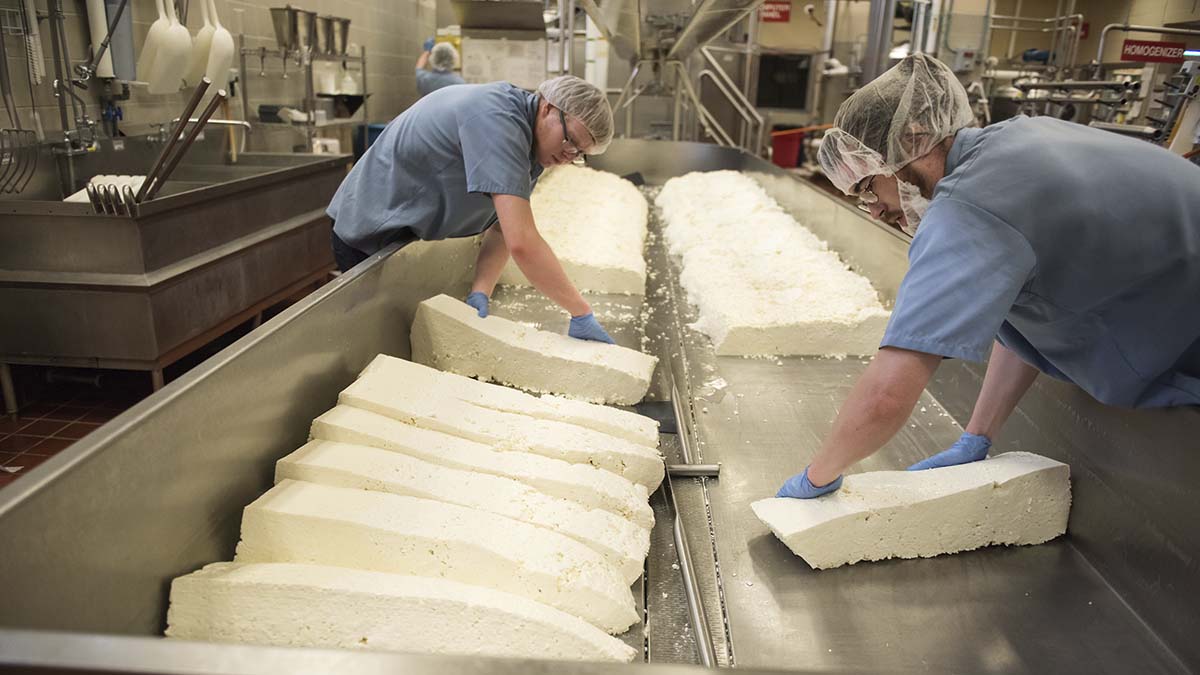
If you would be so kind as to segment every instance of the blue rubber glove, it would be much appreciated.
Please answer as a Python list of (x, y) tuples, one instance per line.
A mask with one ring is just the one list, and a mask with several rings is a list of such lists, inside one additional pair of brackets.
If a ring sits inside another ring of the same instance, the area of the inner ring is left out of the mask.
[(777, 493), (776, 497), (785, 498), (812, 499), (835, 491), (840, 488), (844, 477), (839, 476), (829, 484), (819, 487), (814, 486), (808, 479), (807, 466), (803, 472), (787, 480)]
[(435, 37), (429, 37), (423, 44), (423, 52), (430, 52), (435, 44)]
[(959, 440), (954, 443), (949, 449), (932, 456), (908, 467), (908, 471), (915, 471), (963, 464), (981, 460), (986, 457), (991, 446), (991, 441), (985, 436), (968, 433), (963, 433)]
[(489, 297), (484, 293), (476, 291), (471, 293), (465, 298), (465, 303), (476, 309), (480, 318), (486, 318), (489, 313)]
[(585, 340), (596, 341), (611, 344), (615, 344), (615, 342), (601, 326), (595, 318), (593, 312), (588, 314), (571, 318), (568, 333), (569, 337)]

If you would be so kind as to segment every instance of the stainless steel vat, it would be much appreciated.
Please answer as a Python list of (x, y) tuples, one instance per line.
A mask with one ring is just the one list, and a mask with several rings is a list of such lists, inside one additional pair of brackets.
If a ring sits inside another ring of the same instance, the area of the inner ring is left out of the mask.
[[(40, 363), (159, 370), (233, 319), (259, 305), (317, 279), (332, 266), (328, 220), (324, 210), (345, 173), (350, 157), (244, 153), (237, 164), (226, 164), (220, 149), (226, 139), (223, 133), (208, 134), (207, 146), (184, 159), (160, 196), (143, 204), (137, 217), (94, 214), (90, 205), (53, 200), (52, 181), (42, 181), (27, 199), (0, 201), (0, 363)], [(96, 173), (144, 173), (156, 145), (147, 139), (128, 139), (124, 150), (77, 162), (74, 171), (81, 184)]]
[[(1122, 411), (1099, 405), (1072, 387), (1047, 381), (1034, 385), (998, 442), (998, 448), (1032, 450), (1071, 463), (1075, 501), (1068, 536), (1045, 546), (989, 549), (928, 560), (892, 561), (814, 572), (792, 555), (749, 515), (748, 502), (767, 494), (815, 452), (841, 399), (863, 365), (858, 360), (717, 358), (692, 334), (672, 333), (666, 320), (646, 332), (668, 368), (677, 374), (700, 462), (722, 462), (721, 477), (701, 488), (698, 478), (674, 481), (693, 551), (708, 568), (700, 577), (724, 662), (743, 669), (784, 668), (812, 672), (1183, 672), (1200, 665), (1195, 598), (1200, 596), (1200, 541), (1193, 490), (1200, 471), (1198, 410)], [(325, 287), (0, 493), (0, 579), (10, 579), (0, 609), (0, 667), (33, 665), (172, 672), (274, 672), (303, 668), (372, 673), (384, 668), (460, 672), (631, 672), (630, 668), (181, 643), (153, 639), (162, 631), (171, 578), (233, 555), (242, 507), (271, 485), (273, 462), (305, 441), (309, 420), (335, 403), (337, 394), (377, 352), (408, 355), (408, 328), (417, 302), (436, 293), (465, 294), (475, 243), (459, 240), (386, 251)], [(594, 165), (620, 174), (638, 170), (653, 184), (694, 169), (745, 170), (891, 299), (905, 268), (906, 239), (868, 221), (853, 208), (746, 154), (705, 145), (619, 140)], [(955, 438), (979, 388), (979, 366), (946, 362), (921, 402), (934, 411), (859, 468), (895, 468)], [(647, 639), (651, 661), (681, 657), (671, 649), (689, 638), (682, 629), (655, 636), (656, 626), (677, 626), (678, 601), (654, 570), (676, 575), (658, 559), (670, 544), (656, 527), (646, 597), (651, 620)], [(651, 245), (650, 267), (669, 284), (673, 264)], [(686, 321), (689, 307), (661, 305), (656, 292), (646, 294), (658, 313)], [(562, 328), (560, 315), (543, 325)]]

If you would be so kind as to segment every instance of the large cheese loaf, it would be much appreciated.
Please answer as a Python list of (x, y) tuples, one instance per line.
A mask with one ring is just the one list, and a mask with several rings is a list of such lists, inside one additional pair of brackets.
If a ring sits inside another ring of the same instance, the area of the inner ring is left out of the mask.
[(641, 445), (581, 426), (486, 408), (454, 398), (438, 397), (406, 385), (398, 386), (395, 380), (382, 373), (370, 373), (362, 376), (340, 394), (339, 402), (375, 412), (413, 425), (473, 440), (498, 449), (533, 453), (577, 464), (588, 464), (617, 474), (650, 490), (657, 488), (664, 475), (664, 460), (655, 448)]
[(693, 325), (710, 337), (718, 355), (808, 355), (875, 354), (889, 317), (870, 281), (850, 269), (827, 245), (793, 218), (750, 176), (734, 171), (692, 172), (668, 181), (655, 199), (665, 222), (664, 233), (671, 253), (681, 258), (680, 282), (690, 303), (698, 307), (698, 319)]
[[(550, 170), (540, 178), (530, 200), (538, 231), (554, 251), (565, 272), (578, 289), (601, 293), (644, 294), (647, 266), (642, 253), (647, 234), (648, 206), (645, 198), (634, 184), (614, 174), (581, 166), (563, 165)], [(532, 285), (511, 259), (500, 275), (499, 283), (526, 286)]]
[(325, 441), (313, 441), (276, 462), (276, 482), (291, 479), (349, 488), (356, 488), (442, 501), (494, 513), (555, 531), (583, 543), (599, 553), (620, 570), (626, 582), (631, 583), (641, 576), (649, 546), (649, 531), (609, 511), (587, 508), (576, 502), (544, 494), (525, 484), (508, 478), (449, 468), (392, 451), (360, 445)]
[(840, 490), (812, 500), (773, 498), (752, 503), (754, 512), (782, 542), (814, 568), (829, 568), (865, 560), (928, 557), (997, 544), (1017, 545), (1043, 543), (1065, 533), (1070, 506), (1069, 466), (1032, 453), (1011, 452), (978, 462), (924, 471), (884, 471), (847, 475)]
[(437, 501), (364, 490), (285, 480), (245, 508), (235, 562), (287, 562), (334, 566), (452, 580), (504, 591), (546, 604), (579, 617), (611, 633), (621, 633), (638, 620), (630, 590), (623, 576), (596, 551), (559, 533), (488, 512)]
[(480, 406), (504, 412), (518, 413), (541, 419), (570, 423), (599, 431), (650, 447), (658, 447), (658, 424), (656, 420), (622, 409), (550, 395), (536, 396), (511, 388), (440, 370), (407, 360), (380, 354), (362, 371), (361, 375), (381, 375), (401, 386), (433, 396), (455, 398)]
[(311, 438), (367, 445), (394, 451), (453, 468), (512, 478), (527, 484), (547, 494), (572, 500), (588, 507), (605, 509), (627, 518), (647, 529), (653, 527), (653, 516), (645, 489), (613, 473), (588, 465), (574, 464), (534, 454), (512, 451), (496, 451), (486, 445), (455, 436), (410, 425), (389, 417), (348, 405), (339, 405), (315, 419), (311, 431)]
[(378, 650), (499, 657), (630, 662), (637, 654), (633, 649), (581, 619), (538, 602), (496, 590), (446, 580), (314, 565), (214, 563), (172, 582), (166, 636), (191, 640), (288, 646)]
[(413, 361), (443, 370), (540, 393), (558, 394), (591, 402), (631, 405), (642, 400), (646, 394), (657, 359), (635, 350), (608, 344), (571, 338), (561, 334), (543, 331), (497, 316), (480, 318), (474, 308), (444, 294), (423, 301), (418, 307), (411, 331)]

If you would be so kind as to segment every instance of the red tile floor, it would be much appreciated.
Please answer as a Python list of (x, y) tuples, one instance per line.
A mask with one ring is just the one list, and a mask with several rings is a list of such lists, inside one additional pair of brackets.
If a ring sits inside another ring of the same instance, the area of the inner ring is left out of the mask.
[(150, 392), (138, 389), (86, 387), (60, 384), (42, 392), (35, 401), (23, 406), (16, 417), (0, 415), (0, 489), (20, 479), (35, 467), (116, 416)]

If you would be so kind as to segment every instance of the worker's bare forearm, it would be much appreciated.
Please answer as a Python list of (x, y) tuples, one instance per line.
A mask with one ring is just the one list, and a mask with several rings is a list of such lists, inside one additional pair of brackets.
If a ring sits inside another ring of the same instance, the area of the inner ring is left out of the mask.
[(498, 226), (494, 226), (485, 232), (480, 250), (477, 257), (475, 276), (471, 291), (476, 292), (481, 292), (490, 297), (501, 274), (510, 257), (501, 231)]
[(939, 356), (895, 348), (882, 348), (868, 367), (841, 408), (830, 435), (808, 469), (809, 481), (818, 486), (827, 484), (855, 463), (877, 451), (896, 433), (905, 422), (941, 360)]
[(529, 201), (512, 195), (495, 195), (493, 199), (508, 253), (533, 286), (573, 316), (581, 316), (591, 312), (591, 308), (565, 273), (553, 250), (537, 231)]
[(1038, 370), (1025, 362), (1013, 352), (996, 341), (990, 358), (981, 391), (965, 431), (984, 436), (993, 440), (1009, 416), (1038, 375)]

